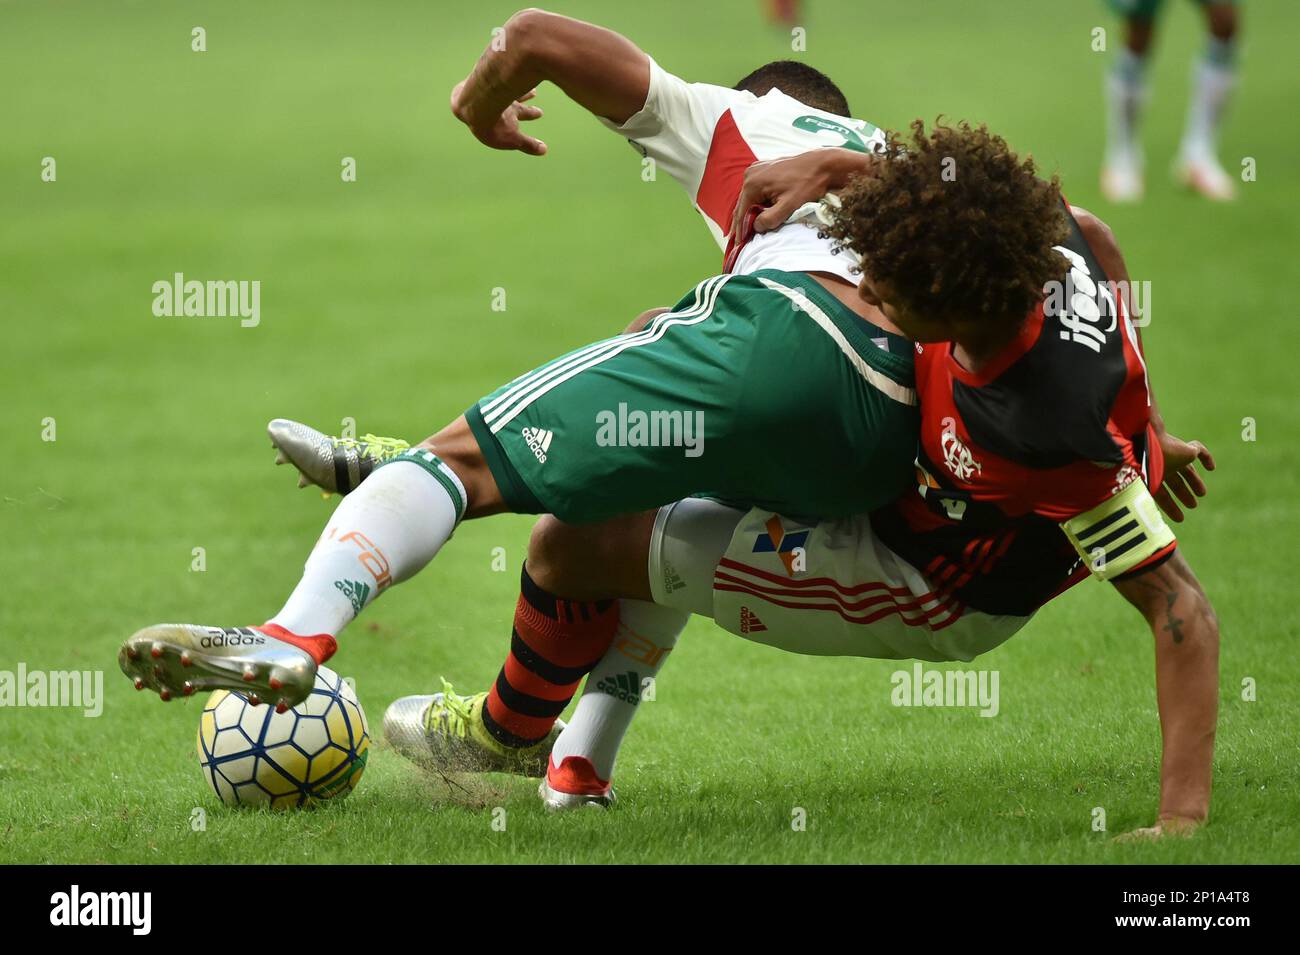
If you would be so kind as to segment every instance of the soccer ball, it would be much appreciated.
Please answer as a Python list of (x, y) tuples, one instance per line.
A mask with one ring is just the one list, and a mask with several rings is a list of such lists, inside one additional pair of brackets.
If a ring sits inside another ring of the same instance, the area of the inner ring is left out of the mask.
[(200, 717), (197, 748), (200, 766), (214, 793), (229, 806), (267, 806), (278, 809), (307, 806), (323, 800), (344, 797), (358, 784), (366, 764), (370, 742), (366, 718), (352, 687), (330, 669), (319, 667), (312, 692), (302, 703), (279, 715), (271, 705), (252, 706), (242, 694), (219, 689), (211, 694)]

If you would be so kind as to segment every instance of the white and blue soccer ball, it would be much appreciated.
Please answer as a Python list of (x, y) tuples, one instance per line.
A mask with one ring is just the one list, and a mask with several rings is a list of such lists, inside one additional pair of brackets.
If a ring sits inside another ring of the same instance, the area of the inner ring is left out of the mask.
[(197, 746), (200, 766), (207, 781), (222, 803), (233, 806), (267, 806), (274, 809), (305, 807), (324, 800), (344, 797), (358, 784), (368, 759), (370, 740), (366, 718), (352, 687), (331, 669), (319, 667), (312, 692), (302, 703), (279, 715), (271, 705), (252, 706), (243, 694), (222, 690), (212, 692), (201, 714)]

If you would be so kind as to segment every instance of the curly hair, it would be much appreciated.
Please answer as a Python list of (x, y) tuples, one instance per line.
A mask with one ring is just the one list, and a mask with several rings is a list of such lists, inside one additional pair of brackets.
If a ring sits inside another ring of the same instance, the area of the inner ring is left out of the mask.
[(931, 316), (1020, 323), (1043, 296), (1044, 285), (1062, 274), (1064, 261), (1053, 249), (1069, 233), (1057, 176), (1045, 181), (1037, 176), (1032, 158), (1019, 159), (1002, 138), (963, 122), (952, 128), (937, 122), (928, 136), (920, 119), (913, 121), (909, 142), (895, 133), (889, 135), (881, 162), (870, 172), (851, 181), (826, 233), (861, 256), (863, 272), (874, 281), (885, 281), (908, 306)]

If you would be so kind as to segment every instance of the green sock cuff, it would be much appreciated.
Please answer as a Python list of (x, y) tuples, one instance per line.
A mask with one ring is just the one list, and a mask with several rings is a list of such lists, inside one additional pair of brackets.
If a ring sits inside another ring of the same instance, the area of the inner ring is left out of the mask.
[(380, 466), (386, 467), (399, 462), (408, 461), (419, 466), (436, 479), (447, 492), (453, 503), (457, 524), (463, 519), (467, 504), (467, 498), (463, 485), (453, 471), (434, 453), (422, 448), (413, 448), (396, 455)]

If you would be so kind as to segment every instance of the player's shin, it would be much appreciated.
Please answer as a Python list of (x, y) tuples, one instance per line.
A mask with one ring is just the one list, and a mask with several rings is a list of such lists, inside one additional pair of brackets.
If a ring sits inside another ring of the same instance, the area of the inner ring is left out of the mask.
[(413, 448), (378, 469), (338, 506), (306, 563), (301, 580), (282, 609), (268, 623), (296, 635), (326, 634), (334, 637), (385, 589), (414, 575), (431, 560), (448, 538), (466, 509), (465, 491), (459, 479), (436, 455), (426, 450)]
[(1211, 37), (1206, 54), (1193, 68), (1186, 124), (1179, 155), (1179, 173), (1186, 183), (1209, 197), (1221, 199), (1231, 198), (1235, 191), (1231, 179), (1221, 167), (1217, 157), (1217, 143), (1218, 131), (1236, 80), (1235, 40)]
[(691, 498), (658, 509), (647, 542), (648, 584), (654, 602), (626, 599), (619, 601), (619, 629), (611, 647), (589, 676), (573, 718), (554, 744), (548, 776), (539, 791), (549, 809), (562, 809), (585, 805), (606, 805), (613, 800), (610, 782), (619, 748), (635, 713), (654, 696), (654, 681), (692, 613), (712, 617), (714, 573), (746, 511), (705, 499)]
[(138, 690), (155, 690), (164, 701), (214, 688), (241, 691), (254, 706), (266, 701), (282, 712), (302, 701), (311, 692), (318, 666), (334, 654), (337, 633), (384, 589), (417, 573), (439, 550), (466, 511), (466, 495), (460, 479), (431, 451), (417, 449), (405, 452), (374, 473), (338, 507), (304, 567), (303, 576), (282, 610), (262, 626), (225, 628), (182, 624), (159, 624), (139, 630), (125, 641), (119, 652), (119, 665)]
[(1125, 47), (1118, 52), (1116, 62), (1106, 77), (1107, 127), (1107, 143), (1103, 171), (1103, 190), (1112, 201), (1129, 201), (1139, 198), (1143, 190), (1142, 172), (1143, 154), (1139, 133), (1139, 118), (1147, 97), (1146, 57)]
[(565, 809), (587, 804), (606, 805), (613, 799), (610, 784), (618, 751), (637, 709), (655, 698), (655, 681), (690, 616), (686, 611), (640, 601), (620, 600), (619, 625), (613, 644), (590, 674), (574, 716), (553, 747), (547, 777), (539, 791), (548, 809)]

